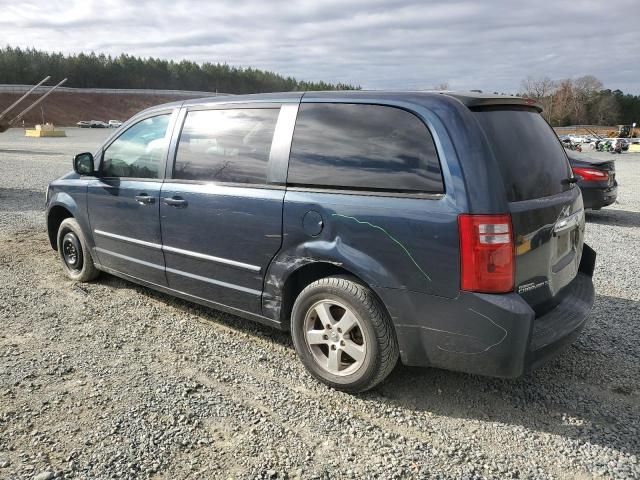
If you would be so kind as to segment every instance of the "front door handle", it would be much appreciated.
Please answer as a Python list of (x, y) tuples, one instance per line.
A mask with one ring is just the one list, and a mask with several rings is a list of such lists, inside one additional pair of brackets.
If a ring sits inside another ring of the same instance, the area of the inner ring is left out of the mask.
[(155, 197), (149, 196), (149, 195), (145, 193), (141, 193), (141, 194), (135, 196), (135, 200), (140, 204), (143, 205), (147, 205), (154, 204), (155, 202)]
[(188, 204), (187, 200), (177, 196), (173, 196), (175, 197), (167, 197), (163, 198), (163, 202), (167, 205), (172, 206), (178, 208), (185, 208)]

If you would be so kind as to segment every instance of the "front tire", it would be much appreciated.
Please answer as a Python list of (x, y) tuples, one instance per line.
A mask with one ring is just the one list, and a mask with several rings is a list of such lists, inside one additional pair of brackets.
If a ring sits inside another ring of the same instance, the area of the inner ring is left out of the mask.
[(398, 357), (398, 345), (391, 321), (386, 311), (372, 291), (350, 276), (335, 276), (321, 279), (307, 286), (299, 295), (294, 304), (292, 312), (292, 337), (296, 351), (307, 369), (315, 378), (336, 389), (354, 393), (369, 390), (384, 380), (395, 367)]
[(99, 275), (99, 271), (95, 266), (88, 248), (87, 242), (77, 221), (73, 218), (66, 218), (60, 225), (57, 236), (58, 255), (62, 263), (65, 273), (70, 279), (80, 282), (88, 282), (95, 279)]

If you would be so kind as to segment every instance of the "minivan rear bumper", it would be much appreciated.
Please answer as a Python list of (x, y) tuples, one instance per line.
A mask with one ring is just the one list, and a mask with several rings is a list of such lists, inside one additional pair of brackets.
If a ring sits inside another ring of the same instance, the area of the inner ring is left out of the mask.
[(588, 322), (588, 315), (594, 302), (594, 289), (591, 277), (580, 272), (567, 288), (566, 294), (560, 304), (545, 315), (535, 319), (525, 368), (529, 370), (539, 366), (562, 351), (574, 341)]
[(558, 295), (559, 303), (543, 315), (537, 316), (531, 307), (517, 294), (496, 295), (462, 292), (456, 299), (447, 299), (407, 291), (379, 292), (389, 309), (395, 324), (402, 360), (405, 365), (416, 366), (429, 366), (494, 377), (515, 378), (540, 365), (562, 351), (574, 341), (588, 322), (588, 317), (594, 301), (594, 290), (592, 276), (595, 263), (595, 252), (585, 245), (578, 275)]

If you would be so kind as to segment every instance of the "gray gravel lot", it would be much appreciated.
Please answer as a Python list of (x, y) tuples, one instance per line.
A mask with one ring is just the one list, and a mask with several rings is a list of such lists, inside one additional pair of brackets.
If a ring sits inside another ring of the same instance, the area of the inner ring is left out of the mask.
[(360, 396), (338, 393), (312, 380), (304, 371), (286, 334), (160, 294), (107, 275), (92, 284), (75, 284), (65, 278), (46, 239), (42, 209), (46, 183), (69, 170), (71, 154), (93, 149), (109, 131), (69, 129), (67, 139), (26, 139), (18, 129), (0, 136), (0, 453), (0, 478), (386, 478), (640, 478), (640, 254), (640, 154), (616, 155), (619, 184), (619, 203), (588, 215), (587, 240), (598, 252), (596, 282), (597, 296), (590, 327), (567, 352), (538, 371), (512, 382), (436, 370), (398, 367), (380, 388)]

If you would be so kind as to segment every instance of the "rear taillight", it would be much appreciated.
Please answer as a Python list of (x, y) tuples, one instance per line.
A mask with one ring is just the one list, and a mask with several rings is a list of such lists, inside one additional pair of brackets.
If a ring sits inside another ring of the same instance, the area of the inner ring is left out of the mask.
[(574, 175), (578, 175), (585, 181), (608, 181), (609, 177), (608, 172), (591, 168), (587, 168), (575, 167), (572, 168)]
[(489, 293), (505, 293), (513, 290), (514, 280), (514, 245), (511, 219), (510, 215), (482, 215), (460, 214), (458, 219), (460, 246), (461, 278), (461, 290)]

